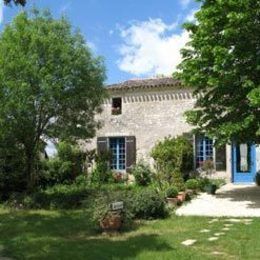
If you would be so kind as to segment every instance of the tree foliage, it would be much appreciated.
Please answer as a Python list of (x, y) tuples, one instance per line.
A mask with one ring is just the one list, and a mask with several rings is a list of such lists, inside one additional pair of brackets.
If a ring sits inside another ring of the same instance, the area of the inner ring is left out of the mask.
[(218, 141), (224, 143), (233, 140), (259, 142), (260, 138), (260, 27), (260, 1), (250, 0), (199, 0), (201, 3), (201, 8), (196, 14), (197, 22), (193, 23), (187, 23), (183, 26), (190, 32), (190, 41), (186, 47), (182, 52), (183, 60), (179, 67), (180, 71), (179, 75), (184, 85), (194, 87), (194, 94), (199, 96), (194, 110), (187, 113), (188, 121), (197, 126), (200, 131), (206, 132), (209, 136), (216, 137)]
[(42, 161), (41, 165), (42, 167), (38, 180), (38, 186), (44, 187), (59, 184), (68, 184), (74, 182), (77, 177), (82, 174), (84, 170), (85, 154), (83, 151), (81, 151), (77, 145), (73, 145), (67, 142), (60, 142), (57, 146), (57, 155), (52, 158), (47, 159)]
[(0, 37), (0, 134), (12, 133), (15, 143), (22, 148), (26, 157), (26, 168), (29, 183), (33, 183), (33, 178), (35, 171), (35, 161), (43, 139), (57, 138), (62, 140), (69, 139), (75, 140), (88, 138), (93, 136), (98, 123), (94, 121), (94, 115), (99, 109), (105, 95), (103, 84), (105, 76), (103, 62), (99, 57), (94, 57), (79, 32), (73, 32), (69, 22), (64, 18), (56, 20), (47, 12), (42, 12), (35, 10), (31, 13), (22, 12), (5, 28)]
[(25, 5), (27, 1), (25, 0), (4, 0), (4, 3), (7, 5), (13, 3), (16, 5), (20, 5), (25, 6)]
[(189, 172), (192, 168), (193, 164), (193, 150), (191, 142), (186, 139), (186, 138), (182, 136), (176, 137), (168, 137), (163, 140), (158, 142), (153, 148), (151, 152), (151, 157), (155, 160), (155, 164), (158, 171), (163, 172), (167, 175), (171, 175), (173, 172), (178, 171), (185, 173)]

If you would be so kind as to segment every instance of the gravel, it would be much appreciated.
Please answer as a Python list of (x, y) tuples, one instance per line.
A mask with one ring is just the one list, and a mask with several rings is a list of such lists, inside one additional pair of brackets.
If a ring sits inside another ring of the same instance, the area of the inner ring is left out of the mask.
[(253, 185), (244, 185), (226, 184), (217, 191), (216, 195), (212, 195), (204, 193), (200, 194), (190, 202), (177, 209), (176, 213), (177, 215), (198, 216), (223, 217), (260, 217), (260, 187)]

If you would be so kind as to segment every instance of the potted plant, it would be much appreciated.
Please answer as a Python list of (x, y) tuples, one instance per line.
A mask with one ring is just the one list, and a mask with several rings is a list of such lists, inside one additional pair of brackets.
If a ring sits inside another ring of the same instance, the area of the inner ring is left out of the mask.
[(199, 189), (199, 184), (198, 180), (194, 179), (190, 179), (186, 181), (185, 186), (186, 186), (188, 195), (190, 195), (190, 196), (196, 193), (197, 193), (197, 192)]
[(121, 229), (122, 225), (122, 219), (121, 212), (119, 211), (115, 211), (109, 210), (111, 211), (107, 211), (107, 212), (100, 220), (99, 224), (102, 230), (106, 232), (109, 232), (118, 231)]
[(178, 202), (182, 203), (183, 202), (185, 201), (186, 197), (186, 192), (184, 191), (180, 191), (182, 192), (179, 192), (177, 196)]
[(178, 189), (175, 187), (171, 187), (167, 189), (166, 192), (166, 199), (168, 204), (176, 206), (178, 202), (178, 197), (177, 199), (178, 193)]
[(121, 108), (119, 107), (113, 107), (112, 110), (112, 115), (117, 115), (121, 114)]
[(206, 185), (204, 189), (208, 194), (210, 194), (214, 195), (217, 189), (217, 185), (213, 184), (214, 183), (210, 183)]
[(119, 194), (111, 192), (103, 195), (105, 196), (96, 198), (93, 213), (93, 220), (100, 231), (105, 232), (115, 232), (119, 231), (124, 227), (131, 225), (133, 216), (129, 207), (131, 207), (126, 199)]

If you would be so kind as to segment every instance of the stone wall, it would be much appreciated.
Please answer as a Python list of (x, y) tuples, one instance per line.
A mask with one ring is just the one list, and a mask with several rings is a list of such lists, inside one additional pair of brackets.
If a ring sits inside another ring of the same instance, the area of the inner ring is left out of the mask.
[[(188, 133), (192, 130), (192, 126), (187, 123), (184, 116), (185, 111), (192, 109), (196, 100), (192, 95), (192, 91), (188, 89), (168, 88), (157, 89), (139, 89), (123, 91), (111, 91), (110, 98), (103, 105), (103, 112), (95, 117), (100, 121), (102, 126), (97, 132), (97, 137), (109, 137), (132, 136), (136, 136), (137, 157), (137, 161), (143, 159), (153, 165), (153, 160), (150, 156), (151, 150), (157, 141), (161, 140), (168, 136), (177, 136), (184, 133)], [(221, 171), (214, 174), (214, 178), (225, 178), (229, 183), (231, 180), (231, 148), (227, 145), (226, 154), (227, 165), (226, 171)], [(112, 97), (122, 97), (122, 114), (118, 115), (112, 115), (111, 111), (112, 105)], [(92, 149), (96, 148), (97, 138), (95, 138), (85, 145), (85, 149)]]
[[(185, 122), (184, 112), (192, 108), (194, 104), (195, 100), (192, 95), (190, 90), (176, 89), (172, 89), (167, 89), (145, 90), (139, 91), (135, 90), (134, 92), (129, 91), (124, 93), (120, 92), (113, 92), (110, 99), (105, 102), (102, 114), (96, 116), (98, 121), (99, 119), (103, 127), (97, 132), (97, 136), (124, 136), (133, 135), (136, 137), (137, 155), (137, 160), (144, 159), (152, 163), (152, 160), (149, 155), (152, 148), (158, 140), (162, 140), (164, 137), (181, 135), (182, 133), (191, 131), (192, 127)], [(112, 97), (122, 97), (122, 114), (118, 115), (111, 115), (111, 105)], [(96, 137), (91, 143), (87, 145), (87, 148), (96, 148)]]

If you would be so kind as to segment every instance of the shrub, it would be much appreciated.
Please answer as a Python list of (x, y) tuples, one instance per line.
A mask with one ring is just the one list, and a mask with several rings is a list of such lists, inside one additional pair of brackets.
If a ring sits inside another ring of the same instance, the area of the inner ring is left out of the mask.
[(194, 179), (190, 179), (188, 180), (187, 180), (185, 184), (187, 189), (195, 190), (199, 189), (199, 184), (198, 180)]
[(172, 175), (172, 182), (175, 187), (177, 187), (178, 190), (181, 191), (185, 190), (185, 185), (184, 180), (180, 171), (176, 170)]
[(20, 146), (15, 142), (16, 138), (13, 137), (11, 133), (5, 133), (1, 132), (0, 135), (0, 200), (7, 200), (11, 194), (16, 192), (20, 193), (25, 191), (27, 187), (27, 181), (25, 159), (25, 155), (21, 146)]
[(134, 175), (136, 183), (141, 186), (146, 186), (151, 183), (151, 179), (152, 173), (150, 168), (149, 165), (148, 165), (141, 161), (142, 162), (140, 162), (134, 166), (132, 170), (132, 174)]
[(156, 191), (152, 189), (147, 188), (139, 191), (134, 194), (132, 202), (133, 204), (133, 213), (135, 218), (142, 219), (151, 219), (162, 218), (166, 217), (168, 212), (167, 211), (165, 202), (163, 197), (159, 195)]
[(206, 189), (204, 188), (210, 184), (210, 180), (207, 178), (200, 178), (199, 180), (198, 178), (199, 188), (202, 192), (203, 191)]
[(260, 186), (260, 172), (259, 170), (256, 174), (255, 180), (257, 185)]
[(180, 136), (175, 138), (171, 137), (166, 138), (162, 141), (158, 142), (152, 150), (151, 155), (155, 161), (156, 165), (158, 171), (162, 171), (167, 174), (171, 174), (172, 171), (178, 170), (185, 173), (191, 170), (193, 165), (193, 149), (192, 145), (189, 140), (187, 140), (184, 136)]
[(85, 185), (79, 185), (73, 184), (69, 185), (60, 184), (50, 187), (45, 190), (41, 190), (30, 195), (25, 197), (21, 203), (27, 208), (34, 208), (38, 209), (42, 208), (47, 209), (72, 209), (79, 208), (86, 199), (94, 192), (93, 189)]
[(91, 182), (100, 184), (104, 183), (108, 183), (109, 181), (113, 180), (113, 176), (111, 171), (108, 166), (108, 163), (111, 157), (111, 154), (109, 153), (104, 153), (97, 154), (95, 158), (96, 166), (91, 175)]
[(178, 189), (177, 188), (172, 186), (173, 187), (169, 187), (166, 191), (165, 193), (167, 198), (173, 198), (177, 196), (178, 194)]
[(221, 178), (217, 178), (219, 179), (211, 179), (210, 182), (214, 185), (216, 185), (217, 189), (218, 189), (226, 183), (225, 179)]
[(77, 177), (83, 173), (83, 166), (85, 157), (83, 152), (79, 150), (77, 146), (66, 142), (60, 142), (57, 147), (57, 154), (54, 158), (43, 160), (41, 164), (41, 168), (42, 168), (38, 182), (38, 185), (43, 188), (48, 186), (52, 186), (58, 184), (68, 184), (73, 182)]

